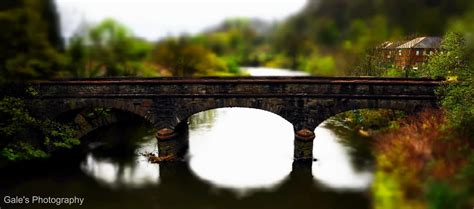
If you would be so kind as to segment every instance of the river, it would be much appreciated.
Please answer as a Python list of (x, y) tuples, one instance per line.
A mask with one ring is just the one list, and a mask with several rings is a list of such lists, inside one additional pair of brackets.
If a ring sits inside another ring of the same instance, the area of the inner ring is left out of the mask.
[[(371, 208), (370, 188), (373, 177), (373, 162), (369, 152), (359, 146), (365, 140), (333, 118), (328, 120), (315, 129), (314, 156), (317, 160), (313, 162), (311, 173), (293, 167), (293, 129), (291, 124), (279, 116), (269, 112), (246, 108), (222, 108), (194, 114), (189, 120), (189, 131), (185, 137), (189, 137), (190, 148), (186, 161), (168, 164), (151, 164), (139, 153), (157, 152), (153, 129), (143, 121), (132, 120), (116, 124), (91, 133), (82, 140), (92, 142), (87, 145), (58, 155), (50, 160), (23, 164), (2, 173), (0, 192), (5, 196), (21, 196), (68, 197), (75, 196), (84, 198), (84, 205), (58, 206), (43, 204), (6, 204), (0, 201), (0, 209), (11, 208), (160, 208), (168, 209), (217, 208), (319, 208), (324, 209)], [(301, 76), (306, 74), (278, 69), (246, 68), (252, 76), (270, 75)]]

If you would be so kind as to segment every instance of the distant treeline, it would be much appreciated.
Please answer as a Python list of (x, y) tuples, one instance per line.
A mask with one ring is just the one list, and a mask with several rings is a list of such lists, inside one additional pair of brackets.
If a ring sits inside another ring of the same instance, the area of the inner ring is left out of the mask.
[(251, 19), (233, 19), (227, 20), (211, 29), (194, 36), (170, 37), (152, 42), (138, 38), (124, 25), (110, 19), (95, 25), (85, 23), (65, 45), (60, 35), (58, 14), (53, 0), (2, 0), (0, 4), (0, 23), (2, 30), (0, 37), (0, 76), (2, 81), (37, 79), (56, 77), (133, 76), (228, 76), (240, 74), (239, 66), (264, 66), (306, 71), (314, 75), (355, 75), (372, 63), (367, 60), (368, 51), (384, 41), (402, 39), (408, 36), (442, 36), (448, 31), (456, 31), (465, 32), (473, 29), (472, 25), (474, 6), (471, 0), (430, 0), (410, 1), (388, 0), (310, 0), (302, 11), (283, 21), (272, 23)]

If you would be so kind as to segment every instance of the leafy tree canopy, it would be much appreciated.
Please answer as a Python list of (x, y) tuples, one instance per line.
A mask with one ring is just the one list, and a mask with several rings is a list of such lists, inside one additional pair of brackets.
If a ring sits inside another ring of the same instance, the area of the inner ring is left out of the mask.
[(20, 80), (48, 78), (56, 75), (61, 68), (65, 60), (60, 51), (62, 48), (62, 40), (59, 32), (58, 19), (54, 3), (50, 0), (4, 0), (0, 2), (0, 24), (2, 28), (0, 35), (0, 82)]

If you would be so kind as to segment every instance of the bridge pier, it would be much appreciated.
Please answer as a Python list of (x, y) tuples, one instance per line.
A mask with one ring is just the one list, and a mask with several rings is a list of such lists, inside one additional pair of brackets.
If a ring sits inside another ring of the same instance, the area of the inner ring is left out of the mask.
[(187, 122), (183, 122), (176, 127), (176, 129), (166, 128), (159, 129), (155, 135), (157, 140), (158, 148), (158, 154), (161, 161), (177, 161), (183, 159), (187, 153), (189, 145), (188, 132), (188, 126)]
[(313, 142), (315, 138), (315, 136), (314, 132), (308, 129), (304, 128), (300, 130), (295, 132), (294, 149), (294, 160), (297, 161), (312, 161), (313, 159)]
[(310, 180), (313, 178), (312, 171), (312, 166), (313, 162), (311, 161), (294, 161), (292, 165), (292, 172), (291, 170), (290, 176), (300, 180)]

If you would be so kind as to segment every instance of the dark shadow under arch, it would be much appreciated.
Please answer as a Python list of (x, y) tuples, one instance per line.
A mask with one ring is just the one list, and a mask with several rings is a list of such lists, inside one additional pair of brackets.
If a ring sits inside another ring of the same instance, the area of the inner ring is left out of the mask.
[(60, 119), (71, 114), (77, 113), (86, 109), (93, 109), (97, 108), (110, 109), (115, 109), (134, 114), (142, 118), (151, 123), (154, 123), (154, 116), (149, 113), (146, 109), (139, 106), (136, 106), (132, 103), (123, 101), (111, 100), (78, 100), (76, 101), (69, 101), (67, 105), (58, 106), (54, 113), (50, 116), (51, 118)]
[(78, 132), (76, 137), (81, 138), (96, 130), (116, 123), (123, 122), (135, 123), (144, 122), (152, 126), (154, 125), (148, 120), (142, 116), (132, 112), (120, 109), (112, 108), (106, 108), (98, 107), (90, 108), (87, 107), (83, 108), (79, 108), (70, 110), (57, 115), (55, 120), (65, 123), (69, 123), (77, 127)]

